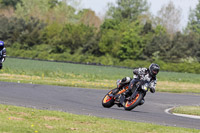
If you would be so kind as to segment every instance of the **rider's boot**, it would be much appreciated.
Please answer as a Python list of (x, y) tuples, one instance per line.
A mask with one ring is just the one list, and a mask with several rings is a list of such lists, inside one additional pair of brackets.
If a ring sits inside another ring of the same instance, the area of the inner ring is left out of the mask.
[(118, 79), (116, 83), (117, 84), (117, 88), (120, 89), (122, 88), (121, 80)]
[(116, 85), (117, 83), (117, 88), (113, 90), (113, 95), (117, 94), (119, 91), (123, 86), (121, 84), (121, 80), (117, 80)]
[(125, 77), (121, 80), (117, 80), (116, 85), (117, 83), (117, 89), (118, 91), (122, 89), (125, 85), (129, 83), (131, 79), (130, 77)]

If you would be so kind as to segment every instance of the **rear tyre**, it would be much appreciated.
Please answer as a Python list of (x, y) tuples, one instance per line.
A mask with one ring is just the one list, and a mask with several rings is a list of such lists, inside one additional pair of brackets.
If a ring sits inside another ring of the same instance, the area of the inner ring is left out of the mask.
[(143, 98), (143, 93), (139, 92), (138, 92), (135, 98), (130, 101), (127, 100), (125, 103), (124, 108), (125, 110), (129, 111), (133, 109), (138, 105), (140, 104), (140, 103)]
[(116, 91), (116, 89), (112, 89), (114, 90), (109, 91), (104, 97), (102, 100), (102, 106), (106, 108), (109, 108), (113, 106), (114, 105), (114, 101), (115, 101), (113, 96), (109, 95)]

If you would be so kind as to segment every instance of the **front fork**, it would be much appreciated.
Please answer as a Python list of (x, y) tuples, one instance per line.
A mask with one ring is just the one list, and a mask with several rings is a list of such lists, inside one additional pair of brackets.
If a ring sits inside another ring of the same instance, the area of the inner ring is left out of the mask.
[(137, 84), (139, 80), (140, 79), (132, 79), (129, 85), (127, 90), (126, 91), (124, 96), (123, 94), (120, 98), (120, 102), (123, 106), (124, 105), (125, 99), (130, 95), (127, 93), (132, 93), (129, 99), (131, 99), (135, 98), (136, 94), (137, 96), (137, 91), (139, 87), (139, 84)]
[(132, 91), (132, 93), (130, 97), (130, 99), (132, 99), (137, 95), (137, 91), (139, 87), (140, 83), (139, 85), (139, 79), (132, 79), (129, 85), (129, 86), (128, 90), (130, 94)]

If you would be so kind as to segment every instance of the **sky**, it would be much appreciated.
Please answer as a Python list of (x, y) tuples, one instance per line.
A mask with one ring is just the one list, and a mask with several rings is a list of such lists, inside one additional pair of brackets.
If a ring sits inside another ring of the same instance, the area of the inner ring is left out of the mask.
[[(198, 0), (172, 0), (176, 7), (176, 8), (180, 8), (182, 12), (181, 21), (181, 27), (183, 28), (187, 25), (188, 19), (188, 17), (190, 9), (194, 9), (198, 3)], [(103, 16), (105, 13), (107, 9), (107, 4), (110, 2), (114, 3), (117, 1), (115, 0), (81, 0), (81, 7), (85, 8), (89, 8), (96, 12), (96, 14), (101, 15)], [(146, 0), (151, 4), (150, 11), (152, 13), (154, 14), (152, 15), (157, 15), (157, 13), (161, 8), (164, 5), (168, 4), (170, 0)]]

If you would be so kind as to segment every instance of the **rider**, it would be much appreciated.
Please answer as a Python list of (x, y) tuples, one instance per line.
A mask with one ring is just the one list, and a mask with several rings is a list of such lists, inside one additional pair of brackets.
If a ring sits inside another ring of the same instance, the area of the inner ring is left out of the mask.
[[(156, 82), (157, 81), (156, 76), (158, 73), (160, 69), (159, 65), (154, 63), (153, 63), (148, 67), (150, 68), (142, 68), (134, 69), (133, 72), (134, 75), (132, 80), (130, 77), (126, 77), (121, 80), (118, 80), (117, 82), (117, 86), (118, 90), (122, 89), (124, 86), (129, 84), (129, 86), (126, 92), (125, 91), (125, 96), (127, 97), (132, 95), (135, 91), (134, 87), (133, 86), (135, 83), (136, 82), (140, 80), (151, 82), (150, 83), (148, 87), (149, 88), (151, 93), (154, 93), (155, 92)], [(142, 102), (141, 104), (145, 103), (144, 102), (144, 98), (141, 102)]]
[(6, 48), (4, 46), (4, 42), (2, 41), (0, 41), (0, 69), (2, 69), (2, 64), (5, 60), (6, 54)]

